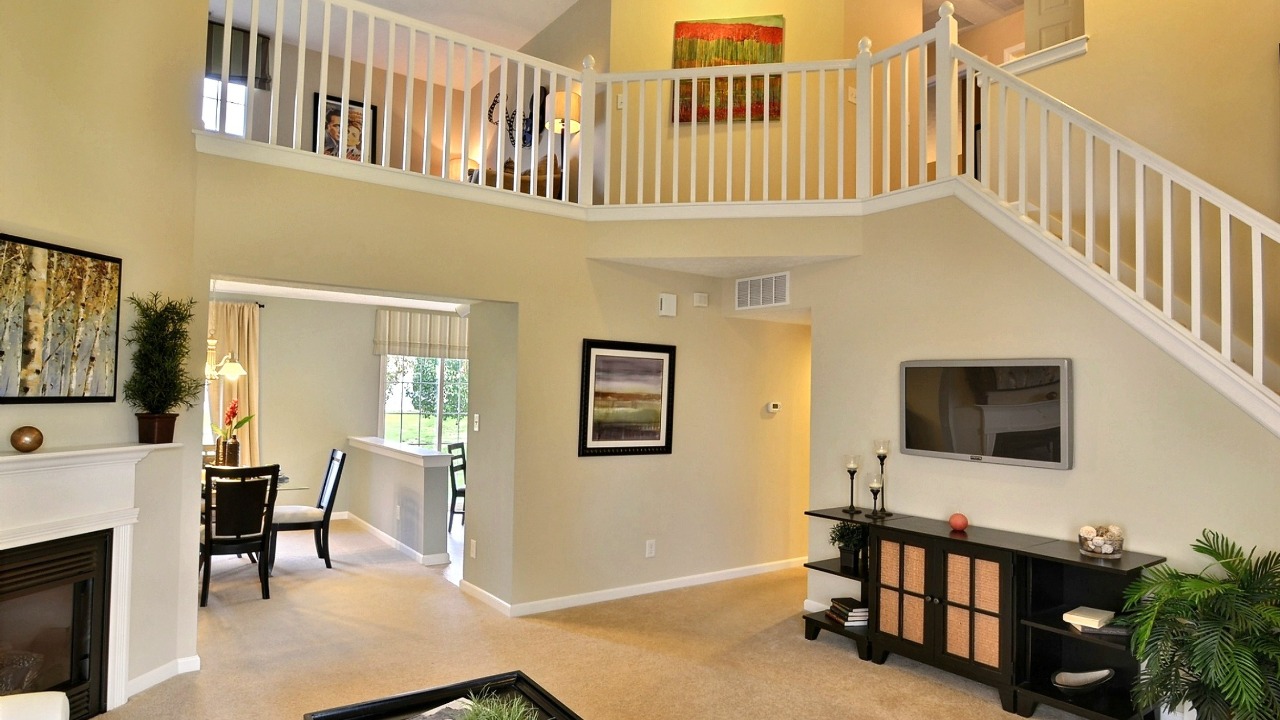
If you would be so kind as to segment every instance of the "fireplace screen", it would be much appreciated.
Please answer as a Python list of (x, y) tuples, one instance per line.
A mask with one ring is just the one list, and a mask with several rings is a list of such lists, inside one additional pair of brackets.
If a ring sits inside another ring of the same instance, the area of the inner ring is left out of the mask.
[(105, 712), (105, 668), (107, 589), (109, 584), (110, 530), (0, 551), (0, 695), (51, 690), (66, 692), (71, 703), (72, 717), (77, 720)]

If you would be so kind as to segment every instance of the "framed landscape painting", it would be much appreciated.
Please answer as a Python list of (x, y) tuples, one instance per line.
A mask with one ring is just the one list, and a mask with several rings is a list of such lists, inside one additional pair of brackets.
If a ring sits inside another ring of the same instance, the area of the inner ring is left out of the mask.
[(675, 346), (583, 339), (580, 423), (578, 456), (657, 454), (670, 454), (672, 450), (672, 424), (675, 353)]
[(121, 264), (121, 259), (11, 236), (0, 233), (0, 303), (4, 304), (0, 329), (0, 403), (114, 402), (116, 394)]
[[(774, 63), (783, 62), (784, 17), (780, 15), (691, 21), (680, 21), (675, 24), (672, 67), (676, 69)], [(779, 74), (745, 76), (706, 78), (681, 80), (677, 83), (673, 119), (678, 123), (764, 120), (777, 120), (781, 118), (782, 78)]]

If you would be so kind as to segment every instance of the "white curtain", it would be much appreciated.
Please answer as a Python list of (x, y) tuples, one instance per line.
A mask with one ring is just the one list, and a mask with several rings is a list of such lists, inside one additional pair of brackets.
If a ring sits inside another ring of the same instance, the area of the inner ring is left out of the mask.
[(232, 400), (239, 399), (239, 419), (253, 414), (253, 419), (235, 433), (240, 444), (240, 465), (247, 466), (259, 464), (258, 428), (262, 419), (259, 410), (259, 345), (260, 307), (256, 302), (238, 303), (211, 301), (209, 308), (209, 329), (211, 337), (217, 341), (216, 356), (219, 361), (228, 354), (245, 368), (247, 375), (235, 381), (220, 378), (209, 383), (209, 398), (212, 423), (222, 425), (224, 412)]
[(419, 310), (379, 308), (376, 314), (374, 354), (455, 359), (468, 359), (468, 319), (451, 313), (441, 313)]

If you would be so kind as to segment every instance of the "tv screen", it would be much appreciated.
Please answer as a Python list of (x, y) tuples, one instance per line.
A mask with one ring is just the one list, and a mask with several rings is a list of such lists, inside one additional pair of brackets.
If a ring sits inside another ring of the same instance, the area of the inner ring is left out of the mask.
[(902, 452), (909, 454), (982, 462), (1069, 470), (1072, 463), (1071, 430), (1071, 360), (1060, 359), (974, 360), (932, 360), (906, 361), (901, 364), (901, 422)]

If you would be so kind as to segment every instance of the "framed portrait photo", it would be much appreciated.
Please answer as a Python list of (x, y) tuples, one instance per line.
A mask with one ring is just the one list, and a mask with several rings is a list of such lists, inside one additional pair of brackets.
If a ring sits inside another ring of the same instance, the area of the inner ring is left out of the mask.
[(376, 105), (370, 105), (367, 115), (363, 102), (348, 100), (344, 119), (342, 97), (327, 96), (322, 109), (319, 94), (313, 93), (314, 105), (312, 138), (317, 144), (313, 150), (331, 156), (340, 157), (359, 162), (376, 163), (377, 137), (378, 126)]
[(115, 402), (116, 394), (122, 259), (8, 235), (0, 233), (0, 302), (3, 306), (0, 323), (0, 404), (88, 402)]
[(582, 353), (582, 381), (578, 456), (671, 454), (675, 358), (676, 346), (584, 339)]

